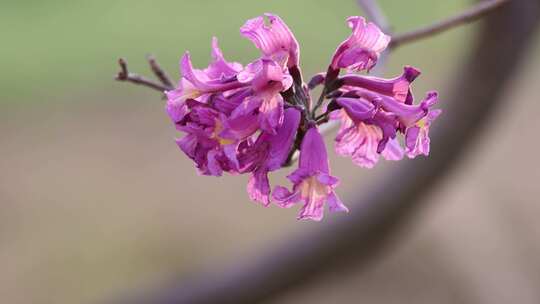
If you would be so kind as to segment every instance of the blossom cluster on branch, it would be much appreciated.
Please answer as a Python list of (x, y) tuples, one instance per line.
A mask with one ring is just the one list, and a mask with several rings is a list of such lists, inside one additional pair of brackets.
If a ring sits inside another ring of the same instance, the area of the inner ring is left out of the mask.
[[(252, 41), (261, 53), (261, 57), (247, 65), (226, 61), (215, 37), (212, 41), (212, 60), (206, 69), (194, 69), (188, 51), (181, 60), (180, 67), (182, 76), (176, 89), (166, 91), (168, 114), (178, 130), (186, 134), (176, 141), (181, 150), (193, 160), (200, 174), (220, 176), (225, 172), (232, 174), (250, 174), (247, 190), (250, 198), (267, 206), (273, 201), (280, 207), (289, 207), (302, 202), (299, 219), (322, 220), (325, 203), (330, 211), (348, 211), (334, 191), (340, 180), (330, 174), (327, 151), (319, 126), (330, 121), (339, 121), (340, 129), (335, 139), (335, 150), (339, 155), (351, 157), (354, 163), (361, 167), (372, 168), (381, 157), (390, 160), (401, 160), (405, 155), (411, 158), (429, 154), (429, 126), (442, 111), (433, 108), (437, 100), (437, 92), (428, 92), (422, 101), (415, 104), (410, 85), (420, 73), (416, 68), (405, 66), (403, 74), (391, 79), (386, 79), (362, 75), (357, 72), (369, 72), (390, 42), (390, 38), (375, 25), (358, 16), (347, 18), (352, 34), (338, 46), (325, 73), (317, 74), (305, 85), (299, 65), (300, 57), (299, 44), (288, 26), (276, 15), (266, 14), (247, 21), (240, 29), (242, 35)], [(282, 186), (271, 187), (267, 174), (288, 165), (297, 149), (299, 153), (298, 168), (287, 177), (293, 185), (290, 189)], [(310, 94), (316, 86), (322, 86), (322, 93), (315, 102)]]

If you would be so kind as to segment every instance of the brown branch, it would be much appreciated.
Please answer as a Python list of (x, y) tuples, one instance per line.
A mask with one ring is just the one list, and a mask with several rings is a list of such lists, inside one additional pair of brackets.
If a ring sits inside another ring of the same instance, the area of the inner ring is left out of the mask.
[(435, 35), (458, 26), (466, 24), (479, 19), (485, 15), (495, 10), (511, 0), (486, 0), (481, 2), (469, 9), (455, 16), (449, 18), (421, 28), (407, 32), (399, 34), (393, 36), (389, 46), (391, 48), (395, 48), (403, 44), (409, 43)]
[(164, 85), (169, 88), (174, 88), (173, 82), (169, 76), (161, 67), (154, 56), (152, 55), (148, 55), (147, 58), (149, 64), (153, 72), (156, 76), (162, 83)]
[(168, 86), (164, 85), (140, 75), (132, 73), (130, 73), (128, 69), (126, 60), (121, 57), (118, 61), (121, 69), (116, 76), (116, 80), (121, 81), (129, 82), (135, 84), (145, 86), (159, 91), (163, 93), (164, 92), (173, 88)]

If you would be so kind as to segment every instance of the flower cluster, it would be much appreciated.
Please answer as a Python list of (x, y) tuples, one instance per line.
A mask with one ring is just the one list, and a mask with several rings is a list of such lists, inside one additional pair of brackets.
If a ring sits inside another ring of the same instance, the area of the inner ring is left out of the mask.
[[(325, 202), (330, 211), (348, 211), (334, 191), (340, 180), (330, 174), (327, 150), (318, 126), (331, 121), (340, 122), (340, 129), (335, 139), (335, 150), (339, 155), (350, 156), (355, 164), (368, 168), (374, 167), (381, 155), (386, 159), (395, 160), (429, 154), (429, 127), (441, 111), (432, 107), (437, 101), (437, 92), (430, 92), (420, 103), (414, 103), (410, 85), (420, 72), (412, 67), (405, 67), (402, 75), (389, 79), (361, 75), (356, 72), (368, 71), (374, 66), (391, 39), (375, 25), (367, 22), (363, 17), (349, 17), (348, 22), (353, 34), (337, 47), (326, 73), (316, 74), (307, 85), (303, 82), (299, 62), (299, 44), (288, 26), (276, 15), (266, 14), (247, 21), (240, 29), (242, 35), (252, 41), (261, 53), (260, 58), (246, 65), (225, 60), (215, 37), (212, 42), (212, 60), (206, 69), (197, 69), (192, 66), (190, 55), (186, 52), (180, 63), (182, 77), (177, 89), (165, 92), (168, 98), (166, 109), (177, 129), (186, 134), (176, 141), (181, 150), (194, 161), (200, 174), (220, 176), (225, 172), (232, 174), (250, 174), (247, 190), (250, 198), (266, 206), (273, 201), (280, 207), (289, 207), (299, 202), (303, 205), (298, 219), (322, 220)], [(297, 149), (299, 153), (298, 168), (287, 177), (292, 183), (292, 189), (277, 185), (272, 191), (267, 174), (290, 164)], [(316, 103), (311, 102), (310, 91), (319, 85), (323, 86), (321, 95)], [(403, 134), (404, 138), (399, 140), (397, 134)], [(347, 72), (340, 75), (342, 69)]]

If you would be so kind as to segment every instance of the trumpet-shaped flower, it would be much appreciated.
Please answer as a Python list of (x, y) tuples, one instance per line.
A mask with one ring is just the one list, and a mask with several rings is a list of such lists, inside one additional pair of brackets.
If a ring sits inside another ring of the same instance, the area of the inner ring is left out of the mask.
[(253, 201), (257, 201), (266, 206), (270, 203), (270, 194), (271, 190), (268, 178), (268, 173), (282, 167), (288, 156), (293, 144), (300, 120), (300, 112), (294, 108), (285, 109), (284, 122), (277, 130), (276, 134), (262, 133), (251, 147), (247, 149), (240, 158), (240, 162), (243, 167), (244, 172), (252, 172), (247, 188), (249, 196)]
[(309, 219), (320, 221), (323, 217), (324, 204), (327, 203), (330, 211), (349, 211), (333, 191), (340, 181), (330, 174), (328, 158), (323, 138), (316, 127), (311, 127), (306, 133), (301, 144), (300, 153), (299, 168), (287, 177), (293, 184), (293, 189), (290, 191), (284, 187), (280, 186), (276, 187), (272, 195), (281, 207), (290, 207), (298, 202), (302, 202), (303, 206), (298, 217), (300, 219)]
[(335, 52), (331, 62), (331, 69), (336, 70), (343, 68), (354, 71), (370, 70), (376, 63), (381, 53), (387, 46), (390, 41), (390, 36), (386, 35), (374, 24), (366, 21), (363, 17), (355, 16), (347, 18), (348, 25), (352, 30), (352, 34), (345, 41), (340, 44)]
[[(240, 31), (246, 38), (250, 39), (266, 58), (269, 58), (290, 68), (299, 65), (299, 46), (297, 41), (292, 32), (279, 16), (271, 14), (267, 14), (249, 20), (241, 27)], [(265, 17), (268, 18), (268, 26), (265, 22)]]

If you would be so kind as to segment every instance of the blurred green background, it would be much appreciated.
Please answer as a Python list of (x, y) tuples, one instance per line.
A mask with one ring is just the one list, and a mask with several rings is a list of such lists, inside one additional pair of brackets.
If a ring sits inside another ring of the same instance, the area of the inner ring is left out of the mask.
[[(354, 1), (208, 1), (65, 1), (4, 1), (0, 1), (0, 126), (0, 294), (1, 303), (92, 303), (225, 263), (229, 260), (262, 252), (276, 242), (339, 219), (345, 215), (328, 215), (323, 223), (296, 222), (296, 210), (263, 207), (250, 203), (245, 192), (246, 177), (211, 178), (197, 176), (192, 164), (177, 148), (173, 140), (176, 135), (163, 110), (164, 102), (157, 93), (147, 89), (113, 81), (119, 56), (127, 58), (132, 72), (150, 75), (144, 56), (152, 52), (176, 80), (180, 56), (188, 49), (196, 66), (206, 66), (209, 59), (211, 36), (217, 36), (227, 59), (247, 63), (258, 56), (257, 50), (238, 33), (245, 20), (269, 11), (280, 15), (294, 32), (301, 45), (301, 65), (306, 76), (325, 69), (337, 44), (350, 34), (344, 18), (362, 13)], [(512, 292), (519, 292), (523, 303), (537, 303), (540, 247), (533, 216), (540, 211), (534, 201), (539, 194), (533, 182), (540, 179), (537, 166), (528, 160), (538, 157), (538, 144), (523, 150), (519, 159), (507, 160), (519, 142), (515, 134), (532, 139), (539, 123), (534, 118), (534, 85), (539, 65), (536, 56), (507, 97), (514, 102), (506, 118), (499, 117), (497, 128), (483, 140), (463, 169), (438, 193), (436, 206), (420, 215), (417, 226), (404, 234), (404, 241), (382, 264), (367, 272), (334, 276), (315, 291), (299, 291), (279, 303), (358, 303), (401, 303), (404, 296), (414, 303), (509, 303), (512, 298), (500, 286), (513, 286)], [(417, 95), (434, 88), (442, 91), (441, 105), (450, 75), (457, 72), (476, 27), (467, 25), (431, 39), (403, 47), (392, 54), (385, 74), (396, 75), (406, 63), (424, 71), (414, 87)], [(471, 3), (464, 1), (381, 1), (395, 32), (408, 30), (454, 14)], [(352, 167), (350, 161), (331, 156), (335, 174), (343, 180), (339, 193), (350, 205), (357, 191), (368, 191), (393, 164), (384, 162), (372, 171)], [(503, 228), (521, 223), (519, 235), (531, 238), (507, 247), (505, 241), (519, 239)], [(285, 172), (275, 174), (274, 182), (284, 181)], [(524, 260), (535, 261), (530, 268), (517, 263)], [(493, 166), (507, 175), (491, 174)], [(495, 274), (504, 274), (501, 280), (491, 279)], [(512, 222), (500, 214), (513, 214)]]
[[(346, 16), (360, 13), (355, 1), (342, 1), (338, 4), (326, 1), (236, 1), (232, 3), (223, 1), (65, 1), (28, 1), (2, 1), (0, 12), (0, 25), (2, 29), (2, 46), (0, 50), (0, 64), (4, 71), (0, 83), (3, 103), (18, 103), (22, 102), (45, 103), (59, 99), (71, 92), (84, 91), (94, 93), (111, 87), (111, 77), (116, 70), (115, 58), (122, 56), (128, 58), (133, 71), (146, 71), (144, 56), (149, 53), (155, 54), (173, 75), (178, 75), (178, 60), (185, 50), (191, 50), (195, 64), (207, 65), (211, 36), (218, 36), (227, 58), (246, 63), (257, 56), (257, 51), (248, 40), (240, 37), (239, 28), (246, 19), (268, 12), (279, 14), (294, 31), (302, 46), (302, 64), (307, 75), (324, 69), (335, 47), (350, 32), (343, 21)], [(404, 2), (382, 1), (396, 30), (405, 30), (437, 19), (464, 6), (464, 1), (446, 1), (432, 5), (427, 1), (416, 0)], [(456, 32), (435, 39), (440, 46), (449, 46)], [(421, 57), (407, 54), (408, 61), (412, 64)], [(127, 86), (122, 89), (136, 92), (137, 88)], [(440, 51), (451, 54), (455, 52), (442, 47)]]

